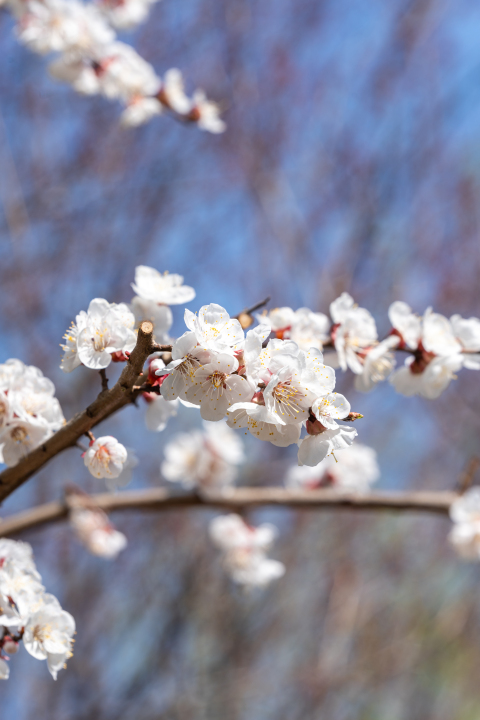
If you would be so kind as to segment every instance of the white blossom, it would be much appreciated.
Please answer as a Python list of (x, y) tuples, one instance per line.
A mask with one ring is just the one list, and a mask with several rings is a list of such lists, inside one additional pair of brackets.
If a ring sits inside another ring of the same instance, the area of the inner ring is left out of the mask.
[(463, 366), (469, 369), (480, 370), (480, 320), (473, 317), (466, 319), (457, 314), (452, 316), (450, 320), (453, 332), (463, 351)]
[(391, 375), (390, 382), (399, 393), (408, 396), (419, 395), (429, 399), (436, 399), (447, 388), (451, 381), (456, 378), (455, 373), (463, 366), (463, 358), (461, 354), (433, 357), (424, 368), (414, 372), (412, 369), (417, 367), (414, 357), (409, 357), (405, 360), (405, 364)]
[(232, 319), (224, 308), (214, 303), (201, 307), (197, 315), (188, 310), (185, 310), (185, 323), (190, 331), (194, 332), (198, 345), (205, 350), (211, 350), (217, 352), (229, 352), (233, 354), (233, 347), (244, 341), (244, 332), (238, 320)]
[(246, 428), (257, 439), (270, 442), (275, 445), (281, 447), (285, 447), (298, 442), (301, 432), (301, 424), (291, 424), (279, 425), (277, 422), (277, 416), (270, 413), (263, 405), (252, 402), (244, 402), (233, 405), (227, 412), (227, 422), (228, 426), (234, 429)]
[(393, 327), (399, 335), (402, 342), (409, 348), (415, 350), (418, 346), (421, 339), (422, 329), (422, 323), (421, 318), (414, 314), (407, 303), (400, 301), (396, 301), (390, 305), (388, 312), (388, 316)]
[(375, 322), (368, 310), (355, 306), (353, 299), (348, 293), (344, 293), (330, 305), (330, 313), (336, 326), (332, 332), (335, 349), (337, 353), (339, 366), (345, 371), (347, 367), (356, 374), (362, 374), (363, 366), (359, 354), (364, 352), (375, 344), (377, 340), (377, 332)]
[(105, 300), (96, 298), (90, 302), (87, 313), (83, 312), (76, 316), (76, 322), (67, 332), (65, 336), (67, 344), (62, 346), (65, 352), (61, 367), (65, 372), (69, 372), (82, 363), (87, 367), (99, 370), (108, 366), (112, 359), (112, 353), (119, 352), (131, 352), (135, 346), (137, 336), (133, 330), (135, 323), (135, 317), (126, 304), (109, 303)]
[(183, 433), (176, 436), (168, 443), (165, 449), (165, 458), (161, 466), (161, 472), (167, 481), (181, 484), (186, 488), (198, 487), (205, 489), (229, 486), (234, 482), (237, 474), (236, 466), (244, 460), (243, 447), (238, 437), (223, 423), (204, 423), (205, 433), (197, 430), (187, 433)]
[(449, 539), (461, 557), (468, 560), (480, 560), (480, 487), (474, 487), (467, 490), (466, 492), (453, 502), (450, 508), (450, 518), (454, 524), (449, 536)]
[(120, 30), (132, 29), (146, 20), (152, 4), (158, 0), (102, 0), (99, 6), (100, 10), (105, 14), (112, 26)]
[(150, 97), (146, 97), (138, 95), (131, 98), (127, 105), (120, 118), (120, 124), (124, 127), (136, 127), (146, 123), (151, 120), (154, 116), (161, 114), (162, 110), (160, 103), (156, 98)]
[(170, 109), (179, 114), (186, 115), (192, 110), (192, 102), (185, 93), (183, 79), (181, 72), (175, 68), (171, 68), (164, 74), (160, 91), (158, 95), (160, 102)]
[(42, 54), (75, 50), (87, 51), (92, 48), (109, 43), (114, 39), (114, 33), (105, 22), (97, 8), (91, 4), (84, 4), (75, 0), (30, 0), (25, 5), (17, 29), (17, 33), (19, 40), (35, 52)]
[(115, 559), (118, 555), (127, 545), (127, 539), (121, 532), (117, 531), (108, 519), (105, 513), (98, 509), (78, 506), (71, 509), (69, 516), (70, 524), (79, 539), (86, 548), (93, 554), (106, 559)]
[(378, 383), (386, 380), (390, 375), (394, 368), (396, 363), (394, 353), (391, 351), (396, 348), (399, 342), (399, 338), (395, 336), (391, 335), (377, 345), (368, 350), (361, 359), (362, 365), (362, 373), (355, 375), (355, 389), (364, 392), (368, 392), (374, 388)]
[(127, 459), (128, 454), (126, 448), (112, 436), (103, 436), (92, 442), (84, 455), (84, 462), (89, 471), (94, 477), (101, 478), (114, 478), (119, 476), (122, 471)]
[(186, 399), (193, 404), (200, 406), (200, 412), (203, 419), (213, 421), (221, 420), (225, 415), (229, 407), (238, 402), (250, 400), (253, 395), (252, 388), (245, 378), (235, 373), (238, 368), (238, 360), (231, 355), (222, 353), (212, 353), (209, 363), (197, 369), (192, 379), (192, 384), (186, 389)]
[(348, 416), (351, 410), (351, 406), (343, 395), (334, 392), (318, 398), (313, 402), (311, 408), (313, 414), (322, 425), (328, 429), (335, 429), (338, 425), (335, 420), (344, 418)]
[(30, 452), (37, 447), (52, 434), (50, 429), (46, 422), (41, 419), (37, 419), (23, 420), (18, 418), (11, 421), (0, 433), (0, 443), (2, 447), (3, 462), (11, 467), (15, 465)]
[(220, 516), (211, 521), (209, 530), (212, 541), (223, 553), (223, 564), (233, 581), (247, 587), (264, 587), (285, 574), (285, 568), (283, 564), (267, 557), (266, 552), (270, 549), (278, 533), (274, 525), (266, 524), (261, 525), (256, 528), (246, 524), (241, 517), (235, 514)]
[(172, 360), (167, 367), (157, 369), (156, 374), (160, 376), (167, 375), (161, 386), (161, 393), (165, 400), (172, 401), (180, 397), (185, 401), (188, 389), (193, 385), (195, 372), (203, 365), (210, 361), (210, 352), (199, 347), (195, 333), (188, 331), (175, 341), (172, 347)]
[(349, 426), (343, 426), (332, 429), (326, 429), (318, 434), (312, 435), (308, 434), (301, 442), (299, 446), (298, 459), (299, 465), (316, 466), (329, 455), (333, 452), (339, 450), (349, 447), (353, 442), (358, 432), (353, 428)]
[(23, 640), (26, 650), (34, 657), (38, 659), (46, 659), (49, 671), (56, 680), (58, 671), (62, 668), (65, 662), (72, 654), (71, 647), (73, 636), (75, 632), (75, 623), (73, 617), (67, 612), (61, 609), (57, 603), (48, 603), (32, 615), (26, 625)]
[(372, 484), (378, 480), (380, 473), (375, 450), (362, 444), (354, 443), (349, 447), (335, 451), (335, 458), (331, 454), (315, 466), (292, 466), (287, 473), (285, 483), (287, 487), (309, 489), (324, 487), (330, 487), (341, 490), (356, 492), (365, 492), (369, 490)]
[(142, 299), (151, 301), (158, 304), (174, 305), (187, 303), (195, 298), (195, 290), (188, 286), (183, 285), (183, 277), (179, 275), (166, 272), (162, 274), (155, 269), (145, 266), (137, 266), (135, 272), (135, 281), (132, 285), (134, 292)]
[(28, 652), (38, 659), (46, 659), (50, 671), (55, 680), (58, 671), (71, 655), (71, 645), (75, 627), (74, 619), (61, 608), (57, 599), (45, 592), (40, 576), (35, 567), (31, 547), (26, 543), (1, 538), (0, 543), (0, 623), (5, 630), (0, 641), (1, 652), (0, 679), (7, 679), (9, 674), (5, 654), (12, 655), (18, 651), (19, 643), (22, 639)]
[(206, 131), (216, 134), (224, 132), (226, 128), (226, 124), (220, 117), (220, 107), (214, 102), (208, 100), (203, 90), (195, 90), (192, 100), (192, 115), (196, 121), (199, 128)]
[(131, 305), (131, 309), (135, 317), (135, 322), (137, 327), (144, 321), (151, 321), (154, 326), (154, 335), (157, 341), (162, 344), (166, 344), (170, 342), (169, 332), (173, 322), (173, 317), (172, 312), (169, 306), (161, 304), (135, 296), (132, 300)]

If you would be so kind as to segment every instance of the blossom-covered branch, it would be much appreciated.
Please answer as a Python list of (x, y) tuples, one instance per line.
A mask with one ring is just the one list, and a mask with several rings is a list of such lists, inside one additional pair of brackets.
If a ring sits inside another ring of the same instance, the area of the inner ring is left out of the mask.
[[(80, 438), (105, 419), (135, 399), (133, 388), (142, 372), (145, 361), (152, 351), (153, 343), (153, 324), (146, 320), (139, 327), (136, 345), (131, 353), (118, 381), (110, 390), (102, 391), (94, 402), (74, 417), (49, 438), (18, 461), (13, 467), (9, 467), (0, 474), (0, 501), (2, 501), (40, 469), (51, 459), (67, 448), (74, 446)], [(29, 436), (30, 429), (25, 422), (21, 426), (14, 422), (10, 434), (15, 433), (14, 441), (17, 446), (20, 441), (19, 429), (25, 440)]]
[(86, 95), (101, 95), (110, 100), (117, 100), (125, 106), (120, 120), (123, 126), (138, 126), (165, 112), (183, 122), (196, 124), (200, 129), (214, 133), (221, 133), (226, 129), (218, 105), (208, 100), (203, 90), (196, 90), (190, 99), (185, 92), (181, 72), (175, 68), (168, 70), (160, 80), (153, 67), (138, 54), (133, 47), (117, 40), (115, 30), (132, 29), (146, 19), (154, 0), (101, 0), (97, 3), (84, 3), (77, 0), (0, 0), (0, 5), (9, 10), (17, 21), (16, 32), (18, 40), (39, 55), (56, 54), (48, 69), (55, 79), (68, 83), (77, 92)]
[[(125, 491), (120, 494), (101, 493), (92, 496), (92, 501), (101, 509), (106, 512), (133, 510), (152, 511), (162, 511), (192, 508), (217, 508), (241, 511), (263, 506), (273, 506), (297, 509), (315, 510), (320, 509), (345, 509), (357, 511), (412, 512), (447, 515), (453, 502), (459, 497), (457, 493), (445, 491), (375, 492), (364, 494), (327, 489), (309, 490), (258, 487), (254, 488), (238, 488), (223, 492), (200, 493), (196, 492), (181, 493), (164, 488), (155, 488), (138, 491)], [(66, 519), (70, 511), (70, 504), (65, 501), (54, 501), (5, 518), (0, 523), (0, 537), (15, 535), (21, 532)]]

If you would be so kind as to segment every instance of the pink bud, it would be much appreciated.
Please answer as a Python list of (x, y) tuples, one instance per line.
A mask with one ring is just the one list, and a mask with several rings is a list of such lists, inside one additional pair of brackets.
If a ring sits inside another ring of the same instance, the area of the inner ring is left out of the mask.
[(253, 396), (251, 402), (260, 405), (264, 406), (265, 404), (263, 393), (262, 391), (257, 391)]
[(19, 643), (14, 640), (9, 636), (5, 636), (3, 640), (3, 648), (2, 648), (4, 652), (10, 655), (16, 654), (19, 648)]

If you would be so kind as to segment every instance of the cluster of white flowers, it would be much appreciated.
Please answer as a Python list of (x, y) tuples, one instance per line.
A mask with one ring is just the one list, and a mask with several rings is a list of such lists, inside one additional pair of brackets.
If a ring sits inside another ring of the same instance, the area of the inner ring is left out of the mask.
[(293, 466), (289, 468), (285, 478), (286, 486), (293, 489), (312, 489), (330, 487), (337, 490), (353, 492), (367, 492), (380, 476), (380, 472), (377, 460), (377, 454), (373, 448), (354, 442), (351, 447), (345, 450), (341, 450), (327, 457), (315, 467), (301, 466)]
[(157, 76), (154, 69), (130, 46), (116, 39), (115, 29), (129, 29), (144, 21), (154, 0), (101, 0), (96, 4), (74, 0), (3, 0), (2, 5), (10, 10), (17, 22), (16, 33), (19, 40), (33, 51), (43, 55), (53, 53), (59, 54), (48, 67), (53, 78), (69, 83), (75, 91), (87, 95), (101, 94), (109, 99), (120, 101), (125, 107), (120, 122), (125, 126), (138, 126), (167, 110), (187, 121), (196, 123), (200, 129), (215, 133), (223, 132), (225, 124), (220, 117), (219, 107), (207, 99), (203, 90), (197, 90), (190, 99), (184, 92), (182, 76), (178, 69), (166, 71), (163, 81)]
[(473, 487), (468, 490), (456, 500), (452, 504), (450, 508), (450, 518), (454, 524), (449, 537), (450, 541), (462, 558), (469, 560), (480, 560), (480, 487)]
[(73, 636), (75, 632), (75, 623), (73, 617), (62, 609), (57, 599), (46, 592), (41, 582), (41, 577), (35, 567), (31, 548), (29, 544), (0, 538), (0, 679), (7, 679), (9, 675), (8, 655), (17, 653), (21, 640), (26, 650), (34, 657), (41, 660), (47, 660), (47, 666), (54, 679), (72, 653)]
[(211, 539), (223, 553), (223, 565), (235, 583), (251, 588), (255, 586), (262, 587), (283, 576), (285, 572), (285, 566), (280, 562), (270, 559), (266, 555), (277, 535), (277, 530), (272, 524), (263, 524), (255, 528), (247, 524), (239, 515), (231, 514), (225, 516), (220, 516), (211, 521), (209, 530)]
[[(458, 315), (451, 316), (450, 320), (428, 308), (422, 317), (416, 316), (405, 302), (397, 301), (390, 306), (388, 314), (392, 327), (391, 333), (379, 343), (375, 321), (369, 311), (356, 305), (350, 295), (345, 292), (330, 305), (331, 320), (325, 315), (302, 308), (294, 312), (291, 308), (286, 307), (273, 310), (267, 315), (278, 338), (295, 340), (300, 347), (306, 349), (306, 344), (311, 343), (318, 348), (326, 350), (325, 361), (333, 367), (339, 367), (345, 372), (348, 368), (356, 375), (355, 386), (357, 390), (368, 392), (380, 382), (388, 379), (398, 392), (407, 396), (418, 395), (431, 399), (437, 398), (455, 377), (455, 373), (463, 367), (471, 369), (480, 369), (480, 320), (476, 318), (465, 319)], [(394, 351), (408, 352), (404, 365), (393, 373), (396, 363)]]
[(344, 397), (334, 392), (336, 374), (332, 368), (324, 365), (322, 353), (313, 346), (305, 352), (294, 341), (273, 338), (263, 347), (271, 331), (270, 321), (263, 321), (245, 334), (239, 321), (231, 318), (225, 309), (214, 303), (201, 308), (197, 315), (186, 309), (185, 320), (188, 330), (172, 346), (172, 363), (155, 371), (158, 376), (167, 376), (161, 384), (160, 393), (168, 403), (180, 398), (198, 407), (204, 420), (221, 421), (226, 415), (228, 425), (233, 428), (244, 428), (256, 437), (282, 447), (299, 442), (302, 428), (306, 429), (307, 435), (299, 444), (299, 464), (316, 465), (332, 451), (350, 445), (357, 433), (351, 426), (340, 427), (335, 420), (346, 418), (350, 413), (350, 405)]
[(65, 421), (59, 402), (55, 397), (55, 388), (52, 382), (44, 376), (38, 368), (24, 365), (20, 360), (12, 359), (0, 365), (0, 461), (10, 466), (16, 465), (21, 458), (40, 445), (63, 425)]
[(235, 482), (238, 465), (245, 460), (243, 445), (239, 437), (224, 423), (213, 423), (204, 421), (204, 432), (197, 430), (175, 436), (167, 445), (164, 452), (165, 458), (161, 466), (161, 472), (164, 478), (170, 482), (181, 483), (185, 488), (216, 489), (230, 486)]
[(68, 493), (66, 497), (70, 508), (69, 517), (70, 525), (81, 542), (92, 554), (107, 559), (114, 559), (127, 545), (127, 539), (121, 532), (117, 531), (107, 516), (99, 507), (95, 506), (89, 496), (80, 491), (75, 490)]

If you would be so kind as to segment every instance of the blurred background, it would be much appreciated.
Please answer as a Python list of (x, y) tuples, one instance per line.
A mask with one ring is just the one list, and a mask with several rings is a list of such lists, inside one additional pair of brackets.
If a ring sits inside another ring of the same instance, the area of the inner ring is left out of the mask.
[[(16, 43), (9, 14), (0, 14), (0, 125), (0, 363), (13, 356), (38, 367), (54, 381), (66, 418), (85, 407), (100, 389), (98, 375), (82, 368), (67, 376), (59, 370), (61, 337), (73, 318), (94, 297), (130, 302), (135, 265), (144, 264), (182, 274), (198, 293), (190, 309), (215, 301), (233, 314), (271, 294), (271, 306), (288, 305), (327, 312), (329, 303), (345, 289), (374, 314), (381, 337), (388, 330), (387, 309), (392, 300), (405, 300), (419, 313), (430, 305), (443, 314), (480, 315), (480, 6), (468, 0), (249, 0), (161, 0), (137, 32), (125, 36), (159, 72), (179, 66), (191, 90), (199, 85), (224, 106), (228, 132), (215, 137), (162, 117), (129, 132), (118, 127), (119, 107), (98, 97), (84, 98), (47, 77), (46, 61)], [(63, 524), (27, 532), (46, 586), (76, 618), (78, 632), (74, 656), (54, 684), (45, 666), (23, 651), (11, 661), (11, 679), (0, 686), (0, 702), (4, 716), (22, 720), (315, 720), (469, 720), (478, 718), (480, 645), (480, 567), (459, 562), (445, 540), (450, 526), (444, 518), (264, 509), (251, 513), (250, 521), (275, 521), (281, 533), (273, 555), (287, 565), (286, 576), (266, 590), (246, 594), (230, 583), (206, 534), (210, 510), (142, 515), (133, 512), (112, 517), (130, 541), (127, 550), (113, 563), (89, 556)], [(451, 489), (478, 448), (480, 377), (465, 370), (437, 401), (401, 397), (386, 383), (367, 396), (354, 392), (351, 374), (340, 375), (337, 387), (363, 415), (359, 439), (377, 450), (382, 473), (379, 488)], [(184, 408), (161, 435), (144, 430), (143, 409), (132, 407), (100, 426), (140, 455), (132, 487), (159, 486), (162, 449), (172, 434), (199, 425), (198, 413)], [(61, 496), (63, 484), (72, 480), (90, 492), (105, 489), (87, 473), (77, 451), (71, 450), (54, 461), (3, 505), (3, 515)], [(243, 483), (280, 484), (296, 453), (247, 441)], [(183, 307), (174, 308), (174, 335), (183, 332)]]

